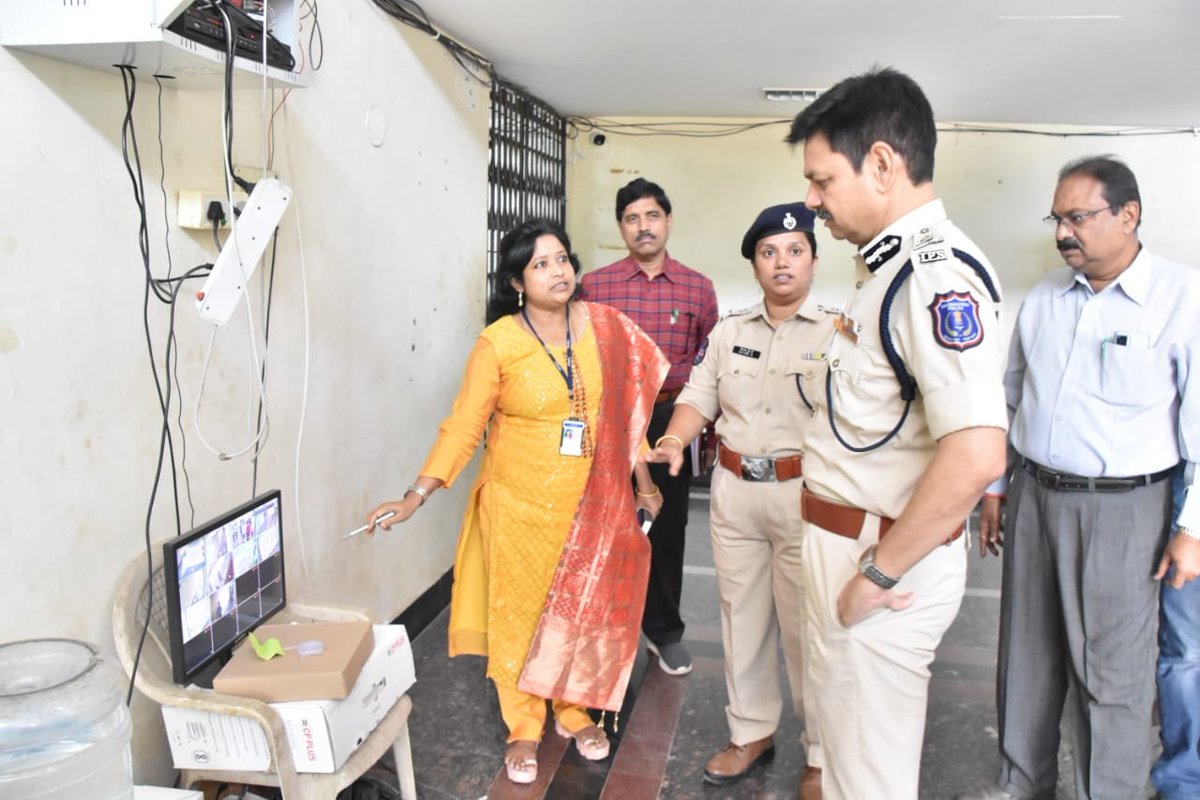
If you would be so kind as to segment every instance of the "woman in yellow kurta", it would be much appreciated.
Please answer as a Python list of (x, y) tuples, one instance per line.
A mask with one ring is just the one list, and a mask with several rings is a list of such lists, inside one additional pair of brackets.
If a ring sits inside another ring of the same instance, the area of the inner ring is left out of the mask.
[[(505, 759), (509, 778), (522, 783), (536, 779), (536, 746), (545, 723), (547, 698), (552, 701), (558, 733), (574, 737), (579, 753), (592, 760), (607, 757), (609, 746), (603, 730), (592, 722), (586, 706), (618, 709), (636, 648), (650, 550), (633, 517), (634, 504), (656, 514), (662, 501), (644, 465), (635, 465), (654, 398), (665, 374), (665, 360), (645, 334), (617, 311), (577, 300), (577, 263), (563, 228), (550, 221), (536, 220), (519, 225), (502, 240), (495, 293), (489, 303), (489, 323), (472, 350), (460, 392), (419, 477), (400, 501), (381, 504), (366, 519), (385, 528), (410, 517), (434, 490), (452, 483), (471, 458), (486, 428), (487, 450), (465, 514), (457, 552), (450, 629), (450, 653), (487, 655), (487, 674), (496, 685), (510, 744)], [(636, 489), (630, 489), (629, 472), (635, 472)]]

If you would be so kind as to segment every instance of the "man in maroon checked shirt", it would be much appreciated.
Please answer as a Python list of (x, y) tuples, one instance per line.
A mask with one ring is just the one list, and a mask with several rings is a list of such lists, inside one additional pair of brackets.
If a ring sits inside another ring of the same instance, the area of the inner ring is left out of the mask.
[[(718, 319), (717, 301), (712, 280), (672, 259), (665, 249), (672, 225), (671, 205), (662, 187), (639, 177), (620, 189), (616, 197), (616, 220), (629, 253), (628, 257), (582, 276), (587, 299), (614, 307), (635, 321), (657, 344), (672, 364), (656, 402), (647, 435), (650, 445), (654, 447), (670, 420), (675, 399), (687, 380), (694, 363), (699, 363), (709, 334)], [(685, 450), (685, 463), (678, 476), (670, 476), (667, 464), (649, 464), (653, 478), (663, 495), (663, 506), (649, 533), (652, 550), (650, 577), (642, 628), (663, 671), (678, 676), (692, 671), (691, 657), (682, 643), (684, 625), (680, 613), (684, 549), (691, 464)]]

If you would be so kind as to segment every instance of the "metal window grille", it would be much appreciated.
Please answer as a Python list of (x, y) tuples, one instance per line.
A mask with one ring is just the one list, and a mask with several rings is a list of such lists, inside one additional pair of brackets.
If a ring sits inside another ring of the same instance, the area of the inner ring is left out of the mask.
[(566, 209), (565, 172), (566, 120), (549, 105), (519, 88), (501, 81), (494, 81), (491, 93), (492, 113), (490, 131), (487, 286), (488, 296), (492, 294), (499, 257), (499, 242), (506, 232), (530, 217), (546, 217), (564, 225)]

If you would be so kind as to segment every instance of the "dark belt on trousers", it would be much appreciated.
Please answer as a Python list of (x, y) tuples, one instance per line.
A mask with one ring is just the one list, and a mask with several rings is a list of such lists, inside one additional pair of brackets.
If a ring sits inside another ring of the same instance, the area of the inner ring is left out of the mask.
[(718, 449), (718, 460), (721, 465), (743, 480), (759, 482), (784, 481), (800, 477), (802, 473), (802, 460), (800, 455), (781, 457), (753, 457), (740, 455), (727, 447), (720, 441)]
[[(802, 493), (801, 506), (803, 519), (829, 532), (848, 538), (857, 540), (860, 536), (867, 514), (865, 510), (836, 503), (822, 498), (805, 489)], [(880, 516), (879, 521), (879, 539), (882, 540), (894, 523), (894, 519)], [(949, 536), (946, 543), (953, 542), (961, 536), (965, 528), (961, 523)]]
[(681, 392), (681, 388), (677, 388), (675, 389), (658, 391), (655, 400), (655, 405), (656, 405), (666, 402), (674, 401)]
[(1174, 470), (1174, 466), (1155, 473), (1124, 477), (1089, 477), (1060, 472), (1049, 469), (1027, 458), (1023, 458), (1022, 466), (1033, 478), (1036, 483), (1044, 488), (1062, 491), (1087, 492), (1101, 492), (1105, 493), (1129, 491), (1161, 481), (1170, 476)]

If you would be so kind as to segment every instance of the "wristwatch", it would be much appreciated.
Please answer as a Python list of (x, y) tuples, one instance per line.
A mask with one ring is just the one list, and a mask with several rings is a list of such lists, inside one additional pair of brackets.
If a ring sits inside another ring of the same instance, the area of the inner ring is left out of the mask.
[(416, 483), (414, 483), (407, 487), (404, 493), (404, 498), (410, 493), (415, 493), (420, 497), (420, 501), (419, 505), (423, 505), (429, 495), (429, 491)]
[(873, 583), (883, 589), (890, 590), (899, 583), (899, 578), (892, 577), (878, 568), (874, 561), (876, 546), (872, 545), (860, 556), (859, 567), (860, 573)]

